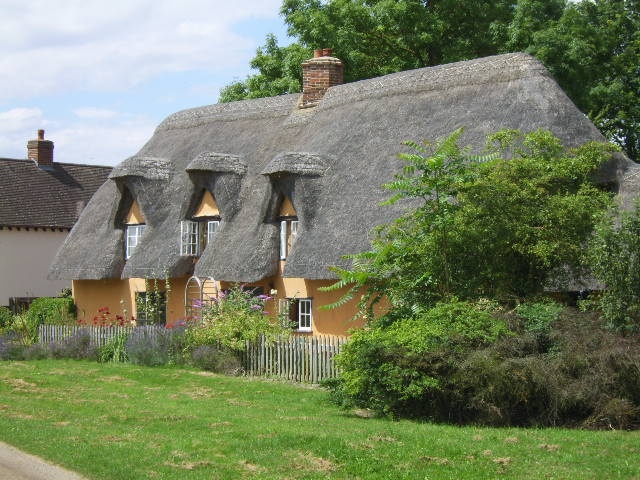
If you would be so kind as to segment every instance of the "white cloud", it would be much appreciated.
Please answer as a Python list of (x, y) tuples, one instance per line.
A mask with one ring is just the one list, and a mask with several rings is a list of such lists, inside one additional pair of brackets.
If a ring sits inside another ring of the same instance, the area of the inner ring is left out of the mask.
[(78, 117), (84, 119), (106, 119), (113, 118), (117, 116), (117, 112), (108, 109), (104, 109), (92, 107), (84, 107), (82, 108), (78, 108), (74, 110), (74, 114)]
[(18, 107), (5, 111), (0, 111), (0, 156), (11, 158), (26, 158), (26, 145), (28, 140), (37, 138), (37, 130), (46, 125), (42, 110), (35, 108), (22, 108)]
[(43, 112), (37, 108), (26, 108), (18, 107), (0, 113), (0, 129), (6, 134), (21, 132), (27, 128), (34, 128), (34, 132), (43, 125)]
[(156, 126), (156, 121), (147, 117), (124, 115), (118, 115), (117, 120), (110, 119), (106, 122), (80, 122), (60, 129), (52, 130), (48, 137), (55, 142), (55, 161), (74, 163), (106, 165), (115, 165), (137, 152), (151, 136)]
[(79, 109), (78, 121), (62, 124), (58, 121), (47, 119), (39, 109), (17, 108), (8, 111), (0, 112), (0, 152), (2, 157), (22, 159), (26, 158), (26, 145), (28, 140), (36, 138), (38, 128), (46, 127), (45, 138), (54, 142), (54, 159), (59, 162), (109, 165), (115, 165), (138, 151), (151, 136), (158, 121), (147, 117), (89, 107)]
[(276, 17), (280, 0), (234, 0), (232, 7), (224, 0), (112, 0), (52, 0), (29, 1), (3, 0), (3, 27), (0, 31), (0, 101), (77, 90), (123, 90), (162, 73), (199, 69), (212, 70), (247, 63), (247, 55), (254, 54), (255, 44), (232, 31), (233, 23), (257, 17)]

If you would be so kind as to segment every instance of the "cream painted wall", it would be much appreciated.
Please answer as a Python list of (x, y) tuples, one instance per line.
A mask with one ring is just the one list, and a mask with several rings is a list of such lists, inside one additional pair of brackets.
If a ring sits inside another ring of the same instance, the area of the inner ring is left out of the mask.
[(71, 281), (63, 280), (51, 281), (47, 279), (49, 267), (57, 251), (67, 236), (67, 232), (61, 232), (25, 230), (13, 230), (1, 229), (0, 234), (0, 305), (9, 305), (9, 297), (28, 297), (57, 296), (62, 288), (71, 287)]

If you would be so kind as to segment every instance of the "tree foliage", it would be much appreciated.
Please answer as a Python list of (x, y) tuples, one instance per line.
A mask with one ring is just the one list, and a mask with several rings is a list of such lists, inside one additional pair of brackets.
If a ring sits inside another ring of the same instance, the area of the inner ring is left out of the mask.
[(639, 0), (583, 0), (576, 2), (561, 0), (484, 0), (472, 1), (450, 0), (283, 0), (281, 12), (290, 34), (295, 40), (291, 45), (280, 47), (273, 35), (269, 35), (250, 65), (257, 72), (222, 89), (220, 101), (232, 101), (301, 91), (301, 62), (310, 57), (313, 49), (329, 47), (345, 62), (345, 82), (364, 79), (400, 71), (515, 51), (525, 51), (534, 55), (544, 63), (578, 107), (590, 117), (609, 139), (621, 145), (628, 156), (637, 160), (640, 144), (640, 18)]
[(590, 266), (594, 274), (606, 287), (601, 294), (597, 302), (602, 311), (603, 315), (610, 323), (614, 327), (624, 331), (632, 331), (640, 329), (640, 202), (636, 201), (634, 209), (628, 212), (621, 212), (617, 215), (611, 215), (604, 218), (597, 227), (589, 248), (589, 258)]
[(417, 207), (395, 221), (380, 228), (369, 251), (352, 256), (354, 261), (352, 270), (336, 269), (340, 279), (332, 288), (351, 286), (348, 297), (362, 292), (362, 307), (373, 305), (384, 296), (392, 307), (388, 319), (411, 317), (441, 301), (454, 297), (467, 300), (492, 297), (505, 301), (538, 295), (550, 280), (560, 283), (582, 267), (583, 247), (597, 220), (609, 204), (611, 195), (596, 186), (591, 179), (594, 173), (611, 155), (612, 145), (590, 142), (576, 149), (565, 148), (549, 131), (538, 131), (525, 135), (515, 131), (502, 131), (489, 138), (493, 154), (486, 157), (473, 157), (457, 145), (461, 130), (432, 146), (408, 143), (413, 152), (400, 155), (408, 164), (386, 187), (397, 193), (390, 201), (420, 200)]

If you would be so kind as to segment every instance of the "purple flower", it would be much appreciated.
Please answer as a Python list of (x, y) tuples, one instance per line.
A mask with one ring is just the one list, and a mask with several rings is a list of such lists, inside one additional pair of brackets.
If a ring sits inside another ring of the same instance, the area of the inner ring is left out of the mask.
[(272, 297), (266, 294), (262, 294), (257, 296), (258, 299), (263, 301), (267, 301), (272, 299)]
[(249, 307), (253, 310), (261, 310), (262, 308), (262, 306), (260, 305), (252, 305)]

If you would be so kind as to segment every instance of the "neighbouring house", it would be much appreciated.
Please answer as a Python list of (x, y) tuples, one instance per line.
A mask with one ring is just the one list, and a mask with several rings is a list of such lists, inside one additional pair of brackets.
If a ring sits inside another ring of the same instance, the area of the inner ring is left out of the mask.
[[(342, 62), (325, 49), (303, 64), (304, 93), (200, 107), (175, 113), (164, 120), (138, 154), (120, 163), (92, 199), (52, 264), (51, 277), (73, 280), (74, 300), (88, 318), (103, 306), (136, 314), (136, 299), (143, 299), (152, 279), (170, 283), (166, 312), (169, 325), (190, 314), (194, 300), (206, 300), (232, 283), (242, 283), (274, 296), (272, 310), (287, 309), (298, 332), (339, 335), (359, 325), (350, 321), (356, 310), (354, 301), (329, 311), (320, 307), (336, 300), (341, 293), (319, 290), (335, 281), (331, 266), (347, 267), (350, 261), (343, 256), (368, 249), (372, 228), (402, 214), (402, 205), (379, 206), (390, 195), (381, 186), (403, 167), (396, 154), (403, 150), (403, 141), (443, 138), (459, 127), (465, 127), (462, 143), (482, 149), (486, 135), (505, 127), (526, 131), (547, 127), (569, 145), (604, 139), (594, 125), (570, 101), (540, 62), (527, 54), (516, 53), (403, 72), (342, 85)], [(638, 168), (621, 159), (606, 173), (617, 186), (624, 175), (632, 176)]]
[(37, 139), (30, 140), (27, 145), (27, 159), (14, 159), (0, 158), (0, 263), (0, 305), (9, 306), (15, 311), (25, 308), (33, 298), (44, 296), (57, 296), (63, 288), (71, 287), (69, 279), (51, 280), (47, 279), (50, 264), (85, 206), (99, 187), (107, 180), (111, 167), (53, 162), (54, 142), (44, 139), (44, 130), (39, 130)]

